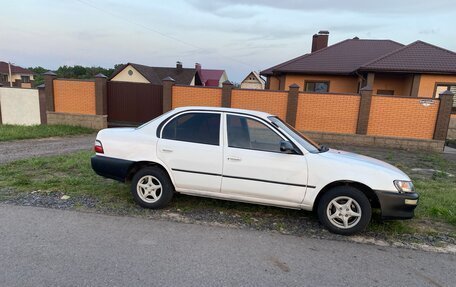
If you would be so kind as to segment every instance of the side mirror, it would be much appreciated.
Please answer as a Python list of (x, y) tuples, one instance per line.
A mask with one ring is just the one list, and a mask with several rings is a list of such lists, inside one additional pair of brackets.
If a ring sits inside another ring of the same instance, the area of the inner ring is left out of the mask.
[(282, 140), (280, 143), (280, 151), (284, 153), (291, 154), (295, 154), (296, 152), (292, 143), (288, 141)]

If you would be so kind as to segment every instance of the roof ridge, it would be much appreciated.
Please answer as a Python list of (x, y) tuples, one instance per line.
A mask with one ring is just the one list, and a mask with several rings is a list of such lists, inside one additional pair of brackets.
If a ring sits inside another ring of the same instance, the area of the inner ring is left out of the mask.
[(272, 69), (272, 73), (273, 72), (275, 68), (279, 68), (285, 65), (287, 65), (303, 58), (308, 57), (312, 55), (314, 55), (320, 52), (328, 49), (341, 44), (348, 41), (352, 40), (354, 39), (346, 39), (326, 47), (318, 50), (314, 52), (308, 53), (305, 54), (292, 59), (284, 62), (272, 67), (265, 69), (264, 71)]
[(250, 75), (251, 74), (253, 74), (257, 79), (258, 80), (262, 83), (264, 83), (265, 82), (263, 78), (262, 79), (259, 73), (255, 71), (251, 71), (241, 82), (241, 83), (245, 81)]
[(366, 63), (361, 65), (360, 68), (367, 67), (367, 66), (377, 62), (396, 53), (405, 49), (418, 42), (419, 41), (416, 41), (407, 45), (405, 45), (397, 49), (383, 55)]
[(367, 68), (367, 66), (371, 65), (380, 61), (390, 56), (409, 48), (414, 46), (418, 44), (423, 44), (440, 50), (449, 53), (453, 55), (456, 55), (456, 53), (450, 50), (437, 46), (421, 40), (417, 40), (413, 42), (398, 49), (379, 57), (378, 58), (366, 63), (361, 66), (361, 68)]
[(448, 53), (456, 55), (456, 52), (453, 51), (442, 47), (438, 46), (435, 45), (421, 40), (418, 40), (412, 43), (412, 44), (416, 43), (420, 43), (436, 48)]
[(211, 69), (201, 68), (201, 70), (216, 71), (224, 71), (226, 70), (220, 69)]
[(159, 79), (155, 72), (153, 75), (151, 75), (142, 69), (145, 69), (150, 68), (154, 69), (154, 67), (152, 67), (140, 64), (132, 63), (127, 63), (127, 65), (123, 68), (125, 69), (129, 65), (136, 69), (141, 75), (151, 83), (154, 81), (151, 79), (151, 77), (155, 79), (154, 80), (159, 80), (161, 81), (163, 79)]

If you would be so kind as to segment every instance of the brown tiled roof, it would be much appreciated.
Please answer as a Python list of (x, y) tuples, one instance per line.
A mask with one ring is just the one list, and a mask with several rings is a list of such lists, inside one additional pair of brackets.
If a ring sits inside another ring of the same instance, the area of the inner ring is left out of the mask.
[[(30, 75), (34, 75), (35, 74), (34, 72), (24, 68), (17, 66), (11, 64), (11, 72), (14, 74)], [(0, 73), (4, 74), (8, 74), (9, 72), (8, 63), (6, 62), (0, 61)]]
[(274, 72), (296, 73), (345, 74), (354, 73), (360, 66), (381, 56), (403, 47), (402, 44), (389, 40), (374, 40), (348, 39), (312, 53), (306, 54), (268, 69), (261, 72), (262, 75), (269, 75)]
[(114, 77), (121, 71), (129, 65), (133, 67), (147, 79), (150, 83), (160, 85), (162, 84), (162, 80), (167, 77), (170, 77), (174, 79), (176, 84), (189, 85), (192, 81), (196, 73), (196, 69), (192, 68), (186, 68), (178, 69), (175, 67), (153, 67), (132, 63), (128, 63), (121, 66), (111, 75), (110, 80)]
[(422, 41), (417, 41), (385, 55), (378, 58), (362, 66), (359, 70), (368, 71), (404, 72), (427, 73), (456, 73), (456, 53), (430, 44)]

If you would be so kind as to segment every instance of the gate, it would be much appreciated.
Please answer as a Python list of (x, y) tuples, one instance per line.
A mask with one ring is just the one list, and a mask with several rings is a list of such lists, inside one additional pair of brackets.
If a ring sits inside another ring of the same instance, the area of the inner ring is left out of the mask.
[(108, 120), (109, 125), (113, 126), (128, 125), (137, 125), (148, 121), (162, 114), (163, 108), (162, 99), (163, 101), (163, 86), (144, 83), (116, 82), (108, 81), (107, 86), (107, 98)]

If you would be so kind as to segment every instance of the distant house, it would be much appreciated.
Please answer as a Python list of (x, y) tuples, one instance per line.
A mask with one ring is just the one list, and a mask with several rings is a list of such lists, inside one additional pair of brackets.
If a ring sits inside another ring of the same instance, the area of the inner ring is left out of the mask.
[(173, 78), (176, 84), (196, 86), (208, 86), (221, 87), (224, 81), (228, 80), (225, 70), (202, 69), (200, 64), (195, 64), (195, 68), (184, 68), (181, 62), (177, 62), (175, 67), (154, 67), (132, 63), (128, 63), (118, 68), (109, 79), (113, 81), (134, 82), (139, 83), (148, 83), (161, 85), (164, 78), (169, 77)]
[(299, 85), (302, 91), (311, 92), (356, 93), (364, 86), (371, 86), (374, 94), (398, 96), (436, 98), (442, 91), (449, 89), (456, 92), (456, 53), (430, 44), (422, 41), (417, 41), (406, 45), (390, 40), (378, 40), (353, 38), (328, 46), (329, 31), (321, 31), (313, 37), (312, 48), (311, 52), (272, 67), (261, 72), (267, 79), (266, 88), (274, 90), (287, 90), (290, 85), (295, 83)]
[(241, 83), (240, 87), (244, 89), (265, 89), (265, 80), (255, 71), (253, 71), (249, 73), (249, 74)]
[(176, 84), (187, 85), (201, 85), (201, 81), (198, 76), (195, 68), (183, 68), (182, 62), (177, 62), (175, 67), (153, 67), (132, 63), (128, 63), (120, 67), (111, 75), (110, 80), (113, 81), (134, 82), (139, 83), (148, 83), (161, 85), (164, 78), (169, 77), (173, 78)]
[(217, 87), (222, 87), (222, 83), (228, 80), (228, 77), (225, 71), (226, 70), (208, 69), (202, 69), (201, 64), (197, 63), (196, 62), (195, 67), (195, 68), (198, 74), (202, 84), (202, 86)]
[[(6, 62), (0, 61), (0, 85), (24, 88), (31, 88), (33, 84), (34, 78), (35, 73), (29, 70), (16, 65), (10, 64)], [(9, 77), (11, 72), (11, 78)]]

